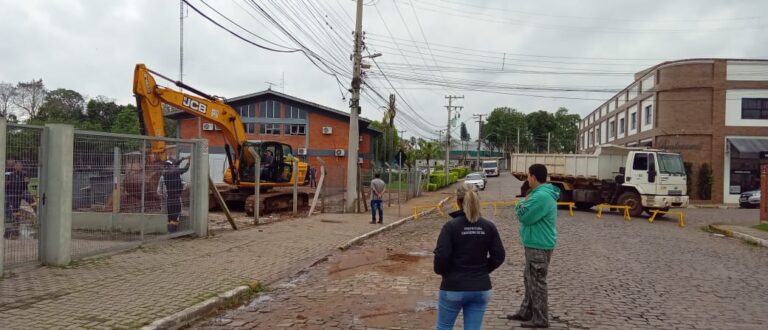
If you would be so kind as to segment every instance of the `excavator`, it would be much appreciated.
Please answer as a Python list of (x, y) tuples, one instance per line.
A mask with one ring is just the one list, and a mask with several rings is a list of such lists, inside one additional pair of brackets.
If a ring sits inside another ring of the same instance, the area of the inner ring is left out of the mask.
[[(308, 164), (295, 159), (290, 145), (275, 141), (259, 141), (247, 140), (243, 123), (237, 111), (225, 103), (224, 99), (204, 93), (182, 82), (173, 80), (147, 68), (144, 64), (137, 64), (134, 73), (133, 90), (136, 100), (141, 133), (150, 136), (165, 137), (163, 104), (173, 107), (191, 115), (218, 126), (225, 138), (225, 150), (228, 166), (224, 174), (225, 187), (217, 187), (226, 202), (245, 202), (245, 208), (248, 215), (253, 215), (256, 159), (261, 156), (260, 195), (260, 210), (278, 210), (293, 207), (293, 192), (286, 187), (293, 187), (296, 180), (300, 180), (297, 185), (306, 185), (306, 176), (308, 172)], [(151, 144), (151, 155), (147, 159), (156, 162), (163, 162), (168, 158), (165, 141), (155, 139)], [(155, 76), (162, 78), (187, 91), (192, 94), (157, 85)], [(309, 193), (299, 191), (298, 200), (300, 207), (308, 205)], [(293, 172), (293, 161), (298, 161), (297, 171)], [(150, 177), (160, 175), (156, 173), (145, 173)], [(127, 177), (126, 182), (138, 181)], [(147, 166), (147, 168), (161, 168), (158, 166)]]

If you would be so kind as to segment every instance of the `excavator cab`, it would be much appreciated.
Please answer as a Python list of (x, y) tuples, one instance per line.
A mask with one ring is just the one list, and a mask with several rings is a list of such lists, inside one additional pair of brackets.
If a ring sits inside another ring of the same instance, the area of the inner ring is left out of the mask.
[(253, 159), (252, 155), (247, 154), (256, 152), (261, 158), (261, 172), (260, 179), (263, 183), (268, 182), (279, 183), (290, 182), (292, 177), (292, 166), (293, 158), (292, 149), (290, 145), (285, 144), (273, 141), (246, 141), (243, 146), (239, 164), (251, 164), (249, 165), (240, 167), (239, 176), (241, 182), (255, 182), (255, 162), (248, 160)]

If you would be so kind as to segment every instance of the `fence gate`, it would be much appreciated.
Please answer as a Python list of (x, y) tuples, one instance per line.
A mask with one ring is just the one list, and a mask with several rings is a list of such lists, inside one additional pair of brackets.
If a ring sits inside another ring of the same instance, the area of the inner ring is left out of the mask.
[[(146, 241), (193, 234), (190, 205), (191, 159), (186, 159), (194, 151), (194, 144), (187, 141), (80, 131), (75, 131), (73, 173), (72, 258), (76, 259), (95, 254), (137, 246)], [(176, 222), (171, 222), (168, 215), (175, 215)], [(178, 175), (176, 179), (170, 179), (171, 175)], [(167, 181), (163, 174), (170, 176)], [(165, 164), (169, 160), (174, 164)]]
[(22, 265), (38, 263), (39, 259), (40, 241), (39, 243), (40, 223), (38, 219), (38, 205), (42, 168), (41, 157), (43, 152), (42, 147), (44, 128), (40, 126), (35, 126), (8, 124), (6, 133), (5, 196), (5, 211), (3, 215), (4, 227), (4, 265), (9, 268)]

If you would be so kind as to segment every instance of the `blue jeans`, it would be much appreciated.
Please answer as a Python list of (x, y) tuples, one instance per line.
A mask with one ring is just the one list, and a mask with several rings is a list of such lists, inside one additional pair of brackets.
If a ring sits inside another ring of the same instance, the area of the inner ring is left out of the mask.
[(378, 209), (379, 221), (379, 222), (383, 222), (383, 207), (382, 205), (383, 201), (381, 200), (371, 200), (371, 204), (372, 222), (376, 222), (376, 214)]
[(438, 311), (436, 329), (441, 330), (453, 329), (454, 324), (459, 312), (463, 310), (464, 326), (464, 330), (477, 330), (481, 329), (485, 311), (491, 295), (491, 291), (449, 291), (439, 290)]

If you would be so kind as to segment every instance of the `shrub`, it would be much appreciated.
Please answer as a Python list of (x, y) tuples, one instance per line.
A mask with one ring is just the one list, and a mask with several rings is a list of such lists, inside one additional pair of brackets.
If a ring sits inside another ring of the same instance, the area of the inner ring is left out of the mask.
[(692, 170), (693, 164), (690, 162), (684, 162), (684, 166), (687, 179), (686, 182), (688, 195), (691, 196), (693, 195), (692, 187), (693, 181), (692, 174), (693, 168)]
[(708, 164), (704, 162), (701, 166), (698, 177), (698, 181), (699, 197), (703, 200), (707, 200), (711, 199), (711, 192), (713, 180), (712, 171)]
[(458, 175), (459, 174), (451, 172), (453, 173), (449, 173), (449, 182), (450, 184), (454, 183), (458, 181)]
[(438, 187), (442, 187), (446, 185), (446, 178), (444, 173), (440, 172), (438, 173), (432, 173), (430, 176), (430, 180), (428, 181), (432, 184), (436, 184)]
[(438, 187), (436, 184), (430, 183), (427, 186), (427, 190), (430, 191), (437, 191)]

